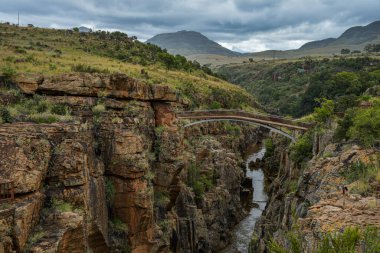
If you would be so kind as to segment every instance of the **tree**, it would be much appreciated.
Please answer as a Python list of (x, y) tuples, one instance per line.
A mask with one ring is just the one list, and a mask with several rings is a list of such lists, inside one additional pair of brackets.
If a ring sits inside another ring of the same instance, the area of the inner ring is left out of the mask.
[(334, 101), (323, 98), (324, 99), (316, 99), (316, 101), (320, 103), (320, 107), (318, 107), (314, 108), (314, 117), (317, 122), (325, 123), (333, 114), (334, 112)]
[(350, 49), (341, 49), (341, 54), (349, 54), (350, 53)]
[(380, 44), (368, 44), (364, 47), (364, 51), (368, 52), (366, 53), (375, 52), (380, 52)]

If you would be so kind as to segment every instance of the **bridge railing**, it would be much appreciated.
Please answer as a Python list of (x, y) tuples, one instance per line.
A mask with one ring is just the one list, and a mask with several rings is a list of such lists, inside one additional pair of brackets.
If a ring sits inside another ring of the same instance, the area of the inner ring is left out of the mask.
[(310, 128), (315, 125), (312, 123), (302, 121), (299, 119), (294, 119), (289, 117), (285, 117), (257, 112), (248, 112), (241, 110), (221, 109), (223, 110), (217, 109), (219, 110), (205, 110), (183, 111), (177, 111), (176, 113), (179, 117), (194, 116), (205, 116), (205, 118), (208, 114), (209, 116), (214, 115), (226, 116), (227, 115), (232, 116), (236, 116), (249, 117), (256, 118), (264, 120), (269, 120), (280, 123), (284, 123), (289, 124), (289, 123), (307, 128)]

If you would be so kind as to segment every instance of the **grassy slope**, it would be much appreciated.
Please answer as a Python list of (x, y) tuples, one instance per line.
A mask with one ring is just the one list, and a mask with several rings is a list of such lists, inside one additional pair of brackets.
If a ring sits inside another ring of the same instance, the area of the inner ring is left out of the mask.
[[(113, 52), (113, 47), (117, 48), (124, 41), (108, 41), (91, 34), (68, 33), (62, 30), (35, 28), (24, 28), (0, 24), (0, 73), (14, 70), (18, 73), (32, 72), (50, 75), (72, 72), (73, 65), (84, 64), (96, 68), (100, 71), (125, 73), (131, 76), (152, 84), (165, 84), (180, 91), (181, 95), (189, 102), (191, 107), (208, 107), (215, 100), (223, 107), (239, 108), (244, 107), (255, 107), (254, 98), (242, 88), (212, 76), (206, 75), (201, 69), (180, 70), (170, 70), (158, 60), (154, 63), (155, 53), (142, 43), (135, 41), (135, 45), (130, 49), (126, 47), (122, 52), (134, 56), (126, 60), (119, 60), (118, 57), (106, 56)], [(141, 53), (142, 49), (148, 58), (153, 60), (144, 66), (134, 63), (139, 56), (141, 62)], [(140, 50), (140, 56), (132, 50)]]

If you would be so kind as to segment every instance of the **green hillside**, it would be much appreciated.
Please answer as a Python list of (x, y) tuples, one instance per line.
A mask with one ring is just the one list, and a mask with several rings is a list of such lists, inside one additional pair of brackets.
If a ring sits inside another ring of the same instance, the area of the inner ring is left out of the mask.
[(293, 61), (266, 61), (259, 63), (254, 63), (227, 65), (220, 68), (219, 73), (223, 75), (230, 81), (244, 87), (255, 96), (262, 105), (270, 112), (299, 117), (312, 112), (319, 103), (316, 99), (321, 98), (331, 99), (336, 101), (336, 108), (337, 112), (345, 111), (348, 107), (356, 105), (365, 91), (371, 88), (377, 90), (379, 94), (375, 93), (375, 95), (380, 95), (380, 60), (371, 58), (363, 57), (365, 58), (345, 58), (317, 60), (309, 58)]
[(100, 31), (92, 33), (81, 33), (73, 31), (27, 27), (19, 27), (0, 23), (0, 75), (7, 76), (16, 76), (21, 73), (40, 73), (46, 75), (73, 72), (81, 72), (124, 73), (153, 85), (158, 84), (165, 84), (179, 91), (184, 100), (188, 102), (190, 107), (207, 107), (216, 104), (221, 107), (232, 108), (253, 107), (255, 103), (252, 96), (243, 89), (211, 75), (210, 70), (195, 63), (188, 61), (183, 57), (171, 55), (155, 45), (149, 45), (139, 42), (136, 38), (120, 32), (111, 32)]

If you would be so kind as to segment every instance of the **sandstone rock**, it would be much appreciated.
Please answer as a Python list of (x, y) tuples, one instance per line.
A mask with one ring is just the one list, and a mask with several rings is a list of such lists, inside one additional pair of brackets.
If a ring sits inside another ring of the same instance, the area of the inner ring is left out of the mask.
[(44, 78), (42, 75), (38, 74), (20, 74), (22, 75), (18, 75), (16, 79), (16, 82), (21, 91), (26, 94), (34, 94), (37, 90), (39, 85), (43, 82)]
[(14, 181), (15, 191), (16, 194), (33, 192), (39, 190), (46, 175), (50, 158), (51, 147), (48, 141), (44, 139), (26, 135), (12, 135), (0, 133), (0, 174), (2, 178)]

